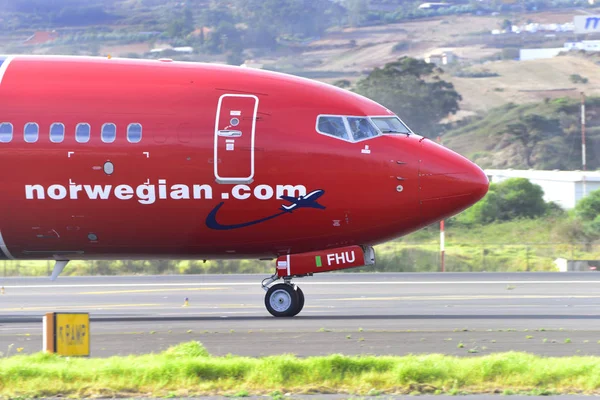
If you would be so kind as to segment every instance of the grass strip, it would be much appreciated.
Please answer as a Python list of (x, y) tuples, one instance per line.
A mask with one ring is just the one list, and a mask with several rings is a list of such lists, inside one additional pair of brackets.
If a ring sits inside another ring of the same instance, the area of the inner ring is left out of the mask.
[(162, 353), (137, 356), (86, 359), (62, 357), (50, 354), (17, 355), (0, 360), (0, 395), (4, 398), (20, 398), (64, 395), (73, 397), (104, 396), (147, 396), (176, 397), (206, 395), (267, 394), (275, 392), (308, 393), (349, 393), (359, 395), (378, 393), (410, 394), (423, 393), (535, 393), (539, 394), (562, 393), (600, 393), (600, 357), (569, 357), (551, 358), (513, 352), (466, 358), (438, 355), (382, 356), (353, 356), (332, 355), (320, 357), (298, 358), (292, 355), (285, 355), (257, 358), (232, 356), (212, 357), (199, 342), (187, 342), (173, 347)]

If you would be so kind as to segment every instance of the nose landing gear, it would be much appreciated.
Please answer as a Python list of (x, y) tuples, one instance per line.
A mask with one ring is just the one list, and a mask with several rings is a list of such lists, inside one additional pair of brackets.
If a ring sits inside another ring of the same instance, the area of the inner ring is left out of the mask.
[(270, 314), (276, 317), (292, 317), (298, 314), (303, 308), (305, 300), (302, 290), (297, 286), (291, 283), (291, 278), (284, 278), (284, 283), (279, 283), (269, 287), (268, 285), (278, 279), (277, 274), (265, 280), (269, 283), (263, 282), (263, 288), (267, 291), (265, 297), (265, 305)]
[[(277, 259), (275, 274), (263, 280), (262, 287), (266, 292), (265, 305), (270, 314), (276, 317), (293, 317), (301, 311), (304, 305), (304, 295), (301, 289), (291, 282), (292, 278), (297, 278), (311, 276), (315, 273), (333, 271), (375, 264), (375, 255), (373, 247), (353, 245), (344, 247), (304, 253), (280, 255)], [(274, 283), (283, 278), (283, 283)]]

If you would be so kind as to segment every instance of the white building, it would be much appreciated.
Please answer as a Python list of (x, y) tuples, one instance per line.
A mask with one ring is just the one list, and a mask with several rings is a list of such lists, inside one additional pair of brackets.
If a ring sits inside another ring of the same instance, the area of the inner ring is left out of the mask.
[(533, 23), (522, 25), (512, 25), (510, 30), (500, 29), (495, 29), (490, 32), (494, 35), (512, 33), (516, 34), (520, 34), (524, 32), (532, 33), (543, 32), (573, 32), (575, 28), (573, 23), (556, 24), (556, 23), (547, 24)]
[(564, 44), (564, 48), (570, 50), (575, 50), (596, 51), (600, 51), (600, 40), (584, 40), (579, 42), (567, 42)]
[(174, 48), (167, 45), (168, 46), (162, 47), (154, 48), (150, 50), (150, 53), (160, 53), (168, 51), (171, 51), (179, 53), (185, 53), (189, 54), (193, 53), (194, 49), (195, 48), (187, 46), (183, 47), (174, 47)]
[(437, 9), (450, 7), (454, 4), (444, 3), (436, 3), (430, 2), (428, 3), (424, 3), (420, 4), (418, 8), (424, 10), (432, 9), (433, 10), (437, 10)]
[(260, 63), (254, 60), (247, 60), (242, 64), (239, 66), (243, 67), (259, 69), (261, 69), (264, 67), (264, 63)]
[(488, 169), (484, 171), (491, 183), (498, 183), (510, 178), (526, 178), (531, 182), (540, 186), (544, 192), (544, 200), (555, 202), (565, 209), (572, 209), (581, 198), (593, 191), (600, 189), (600, 172), (596, 171), (552, 171), (530, 170), (504, 170)]
[(456, 56), (453, 52), (447, 51), (449, 52), (445, 52), (436, 54), (432, 54), (425, 58), (425, 62), (434, 64), (438, 66), (451, 64), (455, 62), (456, 60)]
[(562, 52), (568, 51), (568, 49), (562, 48), (550, 48), (528, 49), (520, 49), (519, 58), (522, 61), (553, 58)]

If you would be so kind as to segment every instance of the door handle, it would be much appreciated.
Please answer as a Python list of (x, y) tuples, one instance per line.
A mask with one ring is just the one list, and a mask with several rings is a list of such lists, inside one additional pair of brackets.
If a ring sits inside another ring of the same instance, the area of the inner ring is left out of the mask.
[(242, 136), (242, 131), (236, 130), (219, 130), (218, 132), (218, 136), (225, 137), (233, 137), (233, 138)]

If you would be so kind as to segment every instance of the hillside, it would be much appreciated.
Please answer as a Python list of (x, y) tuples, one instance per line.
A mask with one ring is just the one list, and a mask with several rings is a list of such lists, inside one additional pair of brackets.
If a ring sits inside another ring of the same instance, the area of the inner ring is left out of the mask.
[[(330, 5), (326, 18), (307, 31), (302, 29), (312, 26), (310, 21), (320, 15), (320, 9), (294, 10), (295, 15), (277, 14), (277, 10), (270, 10), (271, 16), (263, 18), (246, 10), (243, 5), (250, 0), (224, 0), (218, 3), (207, 0), (89, 0), (84, 5), (78, 0), (17, 0), (0, 5), (0, 53), (33, 54), (70, 54), (127, 57), (160, 58), (162, 53), (151, 53), (150, 49), (189, 46), (194, 48), (194, 53), (163, 55), (171, 58), (191, 61), (241, 63), (248, 59), (265, 68), (301, 75), (331, 83), (344, 78), (354, 83), (373, 69), (404, 56), (424, 58), (432, 54), (451, 51), (459, 58), (455, 65), (445, 67), (444, 79), (453, 83), (463, 98), (461, 109), (454, 120), (486, 111), (511, 101), (518, 104), (565, 96), (576, 97), (581, 89), (592, 95), (600, 93), (600, 69), (596, 67), (596, 60), (579, 57), (558, 57), (553, 59), (523, 62), (511, 61), (505, 50), (516, 51), (518, 47), (562, 46), (562, 42), (573, 39), (573, 35), (565, 33), (548, 35), (544, 32), (523, 34), (491, 35), (490, 30), (499, 28), (506, 18), (515, 24), (534, 23), (563, 23), (572, 21), (574, 15), (596, 12), (593, 8), (495, 13), (488, 12), (437, 16), (394, 22), (400, 9), (414, 7), (399, 1), (371, 1), (371, 16), (389, 8), (385, 22), (352, 23), (353, 11)], [(251, 38), (259, 35), (252, 30), (262, 26), (274, 35), (268, 45), (261, 46)], [(56, 31), (57, 39), (33, 44), (26, 41), (37, 31), (44, 33)], [(574, 72), (590, 80), (588, 84), (574, 84), (568, 79)], [(464, 77), (482, 72), (497, 75), (485, 78)], [(211, 35), (229, 37), (228, 43), (222, 43)], [(295, 29), (285, 22), (301, 21)], [(206, 28), (206, 35), (201, 38), (196, 34)], [(286, 21), (275, 22), (287, 16)]]
[[(462, 126), (446, 133), (443, 137), (444, 145), (468, 157), (484, 168), (546, 169), (576, 170), (581, 168), (580, 104), (578, 100), (562, 98), (520, 105), (510, 103), (491, 110), (483, 117), (473, 118)], [(594, 97), (586, 100), (587, 136), (587, 152), (588, 168), (592, 170), (600, 168), (600, 98)]]
[[(497, 76), (478, 78), (469, 78), (457, 77), (446, 74), (443, 78), (453, 83), (457, 91), (463, 96), (462, 109), (476, 112), (487, 111), (495, 107), (511, 102), (519, 104), (543, 101), (547, 98), (571, 97), (578, 98), (583, 90), (588, 95), (600, 95), (600, 68), (594, 60), (573, 55), (556, 57), (551, 59), (524, 61), (496, 61), (470, 67), (464, 70), (473, 74), (478, 73), (497, 74)], [(578, 74), (588, 79), (588, 84), (573, 83), (569, 77), (573, 74)]]
[[(318, 63), (318, 65), (310, 68), (319, 71), (336, 71), (342, 76), (346, 73), (363, 72), (395, 60), (404, 55), (422, 59), (432, 53), (447, 49), (457, 51), (463, 57), (470, 59), (488, 56), (497, 52), (497, 49), (484, 49), (477, 44), (458, 48), (453, 45), (461, 39), (485, 31), (486, 27), (496, 27), (502, 22), (500, 17), (468, 16), (453, 16), (393, 24), (354, 28), (334, 29), (329, 31), (318, 40), (310, 43), (303, 51), (303, 62), (309, 65)], [(399, 44), (400, 50), (393, 49)]]

